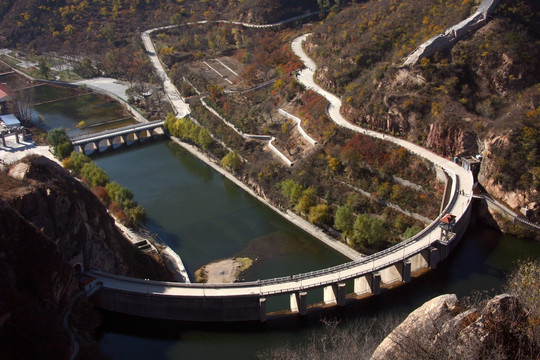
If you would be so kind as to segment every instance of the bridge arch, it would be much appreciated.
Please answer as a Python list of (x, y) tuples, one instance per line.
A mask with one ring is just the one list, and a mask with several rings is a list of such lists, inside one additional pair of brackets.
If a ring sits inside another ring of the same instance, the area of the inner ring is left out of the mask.
[(97, 144), (98, 152), (104, 152), (108, 150), (112, 147), (112, 143), (111, 143), (110, 139), (106, 138), (107, 139), (102, 139), (97, 141)]
[(88, 154), (97, 153), (99, 152), (99, 148), (94, 141), (90, 141), (82, 144), (81, 143), (82, 150), (84, 154)]
[(73, 264), (73, 268), (75, 272), (76, 275), (81, 273), (84, 272), (84, 267), (82, 263), (78, 262), (78, 263)]

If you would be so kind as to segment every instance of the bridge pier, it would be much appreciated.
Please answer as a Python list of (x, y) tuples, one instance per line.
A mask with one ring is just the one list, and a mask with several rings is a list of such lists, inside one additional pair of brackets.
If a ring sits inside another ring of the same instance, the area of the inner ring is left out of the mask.
[(436, 269), (438, 264), (440, 261), (440, 255), (439, 250), (435, 247), (430, 247), (428, 250), (428, 267), (431, 269)]
[(382, 283), (389, 284), (397, 281), (401, 281), (406, 283), (410, 282), (411, 278), (411, 263), (410, 259), (405, 259), (394, 264), (380, 271)]
[(324, 287), (324, 304), (336, 304), (339, 306), (344, 306), (346, 302), (346, 284), (341, 282), (333, 284), (328, 286)]
[(450, 250), (446, 242), (444, 241), (440, 241), (440, 240), (433, 243), (433, 245), (438, 251), (438, 258), (439, 262), (443, 261), (448, 255), (450, 251)]
[(266, 320), (266, 298), (260, 298), (259, 301), (259, 318), (260, 322), (265, 322)]
[(377, 272), (371, 273), (361, 277), (354, 279), (354, 293), (357, 295), (361, 295), (366, 293), (370, 293), (374, 295), (380, 294), (381, 275)]
[(92, 150), (95, 152), (99, 153), (99, 146), (97, 146), (95, 142), (91, 141), (93, 142), (89, 142), (89, 143), (84, 145), (84, 148), (86, 148), (86, 145), (91, 144)]
[(307, 292), (305, 291), (298, 291), (291, 294), (290, 295), (290, 311), (299, 313), (301, 315), (306, 315), (307, 313)]
[(402, 262), (401, 272), (402, 280), (405, 283), (409, 283), (411, 280), (411, 274), (412, 264), (410, 259), (407, 259)]

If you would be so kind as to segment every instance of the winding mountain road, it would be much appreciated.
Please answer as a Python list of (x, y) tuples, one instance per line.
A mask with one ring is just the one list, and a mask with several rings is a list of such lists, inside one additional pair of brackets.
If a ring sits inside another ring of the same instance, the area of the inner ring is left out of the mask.
[(303, 43), (311, 34), (307, 33), (294, 39), (291, 46), (294, 53), (304, 62), (305, 68), (300, 71), (297, 76), (298, 81), (307, 88), (316, 92), (327, 99), (329, 102), (328, 112), (330, 117), (336, 124), (354, 131), (360, 133), (394, 143), (404, 148), (413, 153), (426, 159), (445, 170), (455, 173), (458, 178), (458, 197), (454, 205), (449, 212), (459, 218), (461, 217), (472, 195), (473, 180), (469, 173), (465, 169), (449, 160), (442, 157), (427, 149), (405, 140), (360, 127), (351, 123), (341, 115), (340, 110), (342, 103), (338, 97), (317, 85), (314, 80), (314, 76), (316, 69), (316, 63), (303, 51)]

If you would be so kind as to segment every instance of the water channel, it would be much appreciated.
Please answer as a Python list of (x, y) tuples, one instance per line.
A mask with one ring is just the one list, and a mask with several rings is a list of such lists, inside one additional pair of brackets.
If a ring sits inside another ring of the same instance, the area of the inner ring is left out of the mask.
[[(252, 270), (244, 274), (247, 280), (284, 275), (320, 268), (344, 261), (342, 257), (290, 224), (182, 149), (166, 140), (98, 156), (93, 159), (110, 174), (112, 179), (133, 190), (139, 203), (149, 212), (148, 226), (181, 255), (190, 274), (200, 266), (216, 259), (238, 255), (254, 256), (258, 260)], [(540, 244), (503, 235), (479, 224), (471, 226), (456, 251), (435, 270), (405, 286), (362, 301), (350, 301), (345, 308), (310, 311), (306, 318), (279, 316), (270, 319), (264, 324), (197, 324), (149, 320), (107, 313), (100, 337), (101, 350), (112, 359), (252, 359), (263, 349), (285, 343), (298, 344), (306, 340), (312, 331), (321, 327), (319, 317), (340, 318), (345, 324), (390, 314), (402, 316), (438, 294), (451, 293), (466, 297), (476, 291), (498, 292), (517, 259), (527, 257), (540, 257)], [(310, 302), (320, 301), (322, 295), (309, 293)], [(270, 305), (278, 308), (286, 306), (286, 298)]]

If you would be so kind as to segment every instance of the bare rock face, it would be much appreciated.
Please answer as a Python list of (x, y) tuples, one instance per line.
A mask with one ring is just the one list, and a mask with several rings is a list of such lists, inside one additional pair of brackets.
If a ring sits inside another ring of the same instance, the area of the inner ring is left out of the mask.
[(526, 311), (515, 296), (507, 294), (503, 294), (495, 297), (487, 302), (480, 310), (473, 307), (468, 309), (459, 304), (455, 295), (443, 295), (429, 301), (413, 312), (382, 342), (372, 355), (372, 359), (519, 359), (533, 359), (539, 352), (538, 346), (531, 337), (531, 333), (528, 329), (529, 321)]
[[(70, 301), (79, 290), (74, 268), (75, 263), (83, 265), (85, 269), (97, 268), (120, 275), (127, 275), (172, 281), (172, 276), (161, 263), (146, 255), (136, 252), (131, 244), (119, 232), (104, 206), (87, 187), (76, 180), (63, 168), (46, 158), (34, 156), (24, 159), (10, 169), (9, 173), (0, 172), (0, 354), (7, 359), (60, 359), (69, 357), (71, 341), (62, 324), (63, 315)], [(75, 318), (94, 317), (90, 323), (97, 323), (96, 314), (87, 309), (81, 309)], [(83, 326), (88, 326), (88, 320)]]
[(414, 344), (409, 339), (434, 339), (439, 330), (439, 326), (451, 319), (458, 313), (460, 309), (456, 295), (452, 294), (448, 295), (442, 295), (427, 302), (419, 308), (414, 311), (389, 335), (385, 338), (372, 355), (372, 360), (401, 359), (409, 359), (410, 349), (411, 346), (420, 347), (422, 343)]
[(495, 147), (509, 148), (510, 134), (506, 134), (504, 135), (492, 135), (485, 139), (483, 145), (484, 149), (483, 152), (485, 155), (482, 161), (481, 167), (479, 175), (479, 180), (487, 191), (494, 197), (501, 200), (510, 206), (511, 208), (518, 209), (525, 206), (538, 196), (537, 190), (532, 189), (529, 191), (522, 191), (518, 192), (505, 190), (502, 185), (498, 184), (494, 176), (498, 171), (495, 164), (496, 158), (491, 155)]
[(43, 157), (38, 157), (14, 166), (20, 179), (23, 173), (19, 170), (25, 168), (22, 183), (28, 185), (23, 193), (4, 192), (2, 197), (26, 219), (30, 222), (46, 236), (56, 242), (66, 262), (76, 258), (87, 269), (95, 268), (120, 275), (125, 275), (129, 274), (127, 261), (123, 258), (123, 253), (129, 253), (131, 246), (115, 227), (113, 219), (109, 216), (103, 204), (87, 189), (62, 168), (53, 162)]
[(29, 157), (14, 166), (9, 175), (16, 175), (17, 182), (13, 179), (11, 185), (4, 189), (0, 197), (44, 235), (56, 243), (64, 260), (72, 265), (79, 263), (86, 269), (94, 268), (119, 275), (168, 280), (170, 275), (163, 266), (151, 258), (135, 251), (132, 245), (120, 232), (115, 225), (114, 220), (108, 213), (106, 208), (90, 190), (74, 178), (64, 169), (55, 163), (43, 157)]
[(3, 358), (42, 358), (59, 359), (68, 357), (70, 342), (68, 334), (63, 329), (61, 319), (69, 300), (78, 290), (72, 267), (64, 261), (54, 242), (28, 222), (10, 206), (0, 199), (0, 266), (0, 352)]

